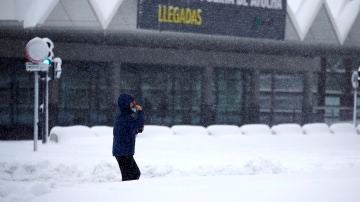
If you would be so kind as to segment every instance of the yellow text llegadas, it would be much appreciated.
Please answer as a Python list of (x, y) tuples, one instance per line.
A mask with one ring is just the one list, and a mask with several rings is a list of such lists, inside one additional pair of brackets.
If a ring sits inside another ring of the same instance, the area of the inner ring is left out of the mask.
[(186, 8), (175, 6), (162, 5), (158, 5), (158, 21), (162, 23), (171, 23), (182, 24), (195, 25), (199, 26), (202, 25), (202, 10), (200, 9), (196, 9)]

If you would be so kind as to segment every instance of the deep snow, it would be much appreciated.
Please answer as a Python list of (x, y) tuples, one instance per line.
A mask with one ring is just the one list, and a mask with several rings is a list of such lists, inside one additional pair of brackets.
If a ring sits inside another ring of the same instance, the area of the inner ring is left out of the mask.
[(32, 152), (33, 141), (0, 141), (0, 201), (108, 201), (112, 200), (137, 201), (255, 201), (360, 201), (359, 187), (360, 183), (360, 136), (357, 129), (350, 124), (335, 124), (329, 127), (325, 124), (318, 123), (302, 126), (291, 124), (284, 124), (271, 127), (264, 125), (247, 125), (240, 127), (236, 126), (216, 125), (205, 128), (198, 126), (174, 126), (170, 128), (163, 126), (146, 126), (144, 133), (138, 136), (135, 156), (142, 173), (141, 180), (132, 182), (121, 182), (121, 175), (115, 159), (111, 156), (112, 144), (112, 128), (104, 126), (88, 127), (84, 126), (56, 127), (50, 131), (58, 142), (39, 146), (39, 152)]

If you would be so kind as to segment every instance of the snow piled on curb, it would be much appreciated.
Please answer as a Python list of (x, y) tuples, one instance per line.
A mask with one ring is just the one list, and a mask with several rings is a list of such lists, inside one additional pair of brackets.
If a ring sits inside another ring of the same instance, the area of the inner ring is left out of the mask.
[[(360, 126), (356, 127), (348, 123), (336, 123), (330, 126), (324, 123), (314, 123), (301, 126), (297, 124), (280, 124), (270, 127), (264, 124), (247, 124), (240, 127), (233, 125), (211, 125), (207, 127), (188, 125), (176, 125), (171, 127), (152, 125), (146, 125), (143, 134), (139, 136), (145, 138), (157, 136), (180, 135), (178, 136), (187, 135), (191, 136), (198, 135), (247, 135), (251, 136), (256, 135), (292, 135), (290, 136), (307, 134), (312, 135), (330, 135), (334, 134), (353, 135), (358, 135), (360, 132)], [(78, 139), (84, 138), (88, 138), (96, 136), (112, 136), (112, 127), (106, 126), (96, 126), (92, 127), (82, 126), (69, 126), (67, 127), (54, 127), (50, 132), (50, 139), (55, 142), (72, 142), (72, 138)]]

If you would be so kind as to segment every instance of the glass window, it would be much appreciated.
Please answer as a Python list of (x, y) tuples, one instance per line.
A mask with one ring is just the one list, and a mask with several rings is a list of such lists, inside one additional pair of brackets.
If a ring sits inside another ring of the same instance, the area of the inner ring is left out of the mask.
[(268, 111), (269, 113), (271, 106), (271, 95), (267, 94), (261, 94), (260, 98), (259, 102), (260, 100), (260, 110), (263, 111)]
[(326, 96), (325, 99), (325, 107), (326, 105), (325, 112), (325, 122), (328, 123), (332, 123), (339, 120), (340, 112), (339, 105), (340, 107), (340, 97), (336, 96)]
[(111, 93), (111, 85), (109, 77), (108, 63), (71, 62), (63, 64), (65, 67), (62, 77), (59, 81), (60, 86), (59, 103), (59, 111), (63, 111), (59, 115), (60, 124), (105, 124), (112, 124), (113, 120), (109, 115), (113, 105), (113, 99)]
[(334, 72), (343, 72), (345, 69), (342, 61), (343, 61), (342, 57), (340, 56), (330, 56), (332, 57), (327, 57), (327, 63), (328, 69)]
[(282, 73), (283, 74), (275, 74), (274, 77), (274, 85), (275, 91), (290, 92), (302, 92), (304, 87), (303, 84), (303, 74), (301, 73), (286, 74)]
[[(17, 90), (16, 102), (18, 107), (24, 107), (33, 108), (34, 104), (34, 92), (32, 88), (31, 90), (29, 89), (21, 88)], [(41, 102), (39, 99), (39, 103)]]
[(33, 73), (23, 72), (16, 72), (16, 83), (18, 87), (18, 88), (29, 89), (33, 89), (34, 87), (34, 75)]
[(350, 79), (345, 77), (344, 73), (327, 73), (326, 80), (326, 92), (329, 93), (334, 93), (341, 94), (342, 91), (343, 93), (343, 89), (347, 82), (351, 82)]
[(290, 123), (288, 122), (301, 123), (301, 117), (303, 102), (304, 80), (303, 82), (304, 74), (297, 72), (292, 73), (274, 72), (262, 72), (260, 75), (260, 120), (270, 125), (278, 123)]
[(75, 120), (74, 112), (69, 110), (65, 110), (61, 109), (62, 110), (59, 110), (58, 118), (60, 121), (59, 125), (60, 124), (64, 124), (68, 125), (70, 124), (74, 124), (74, 118)]
[(0, 88), (0, 108), (6, 108), (10, 107), (11, 103), (11, 98), (10, 93), (11, 93), (10, 89), (6, 90), (1, 90)]
[(122, 66), (121, 82), (121, 90), (133, 94), (141, 103), (146, 111), (146, 124), (164, 124), (168, 125), (179, 124), (200, 124), (201, 98), (201, 69), (194, 67), (169, 66), (163, 65), (143, 65), (127, 64)]
[(276, 113), (274, 117), (273, 118), (273, 124), (288, 123), (301, 123), (302, 119), (302, 117), (301, 113)]
[(313, 93), (316, 94), (317, 94), (319, 89), (318, 89), (320, 77), (320, 73), (318, 71), (316, 74), (315, 72), (312, 78), (313, 79), (315, 80), (312, 82), (311, 81), (312, 85), (311, 88)]
[(20, 113), (16, 114), (14, 114), (14, 120), (17, 124), (24, 125), (29, 125), (33, 124), (34, 115), (34, 111), (33, 107), (31, 108), (19, 108)]
[(4, 125), (11, 124), (11, 115), (10, 117), (11, 112), (10, 108), (6, 107), (1, 107), (0, 110), (0, 121), (1, 125)]
[[(10, 68), (6, 66), (1, 66), (0, 71), (1, 78), (0, 81), (0, 89), (9, 89), (11, 85), (11, 75), (12, 77), (11, 73)], [(0, 60), (0, 63), (6, 64), (6, 60)]]
[(271, 82), (272, 84), (272, 74), (270, 73), (263, 73), (261, 74), (260, 75), (260, 91), (271, 91), (272, 87)]
[(276, 109), (280, 111), (287, 111), (291, 112), (293, 110), (301, 110), (302, 108), (302, 100), (303, 96), (294, 94), (296, 95), (291, 94), (293, 95), (276, 95), (274, 98), (274, 107), (275, 111)]
[(233, 69), (215, 68), (215, 74), (216, 104), (215, 108), (216, 112), (216, 123), (239, 124), (244, 120), (242, 120), (243, 104), (243, 87), (244, 89), (243, 83), (242, 74), (241, 70), (237, 69)]

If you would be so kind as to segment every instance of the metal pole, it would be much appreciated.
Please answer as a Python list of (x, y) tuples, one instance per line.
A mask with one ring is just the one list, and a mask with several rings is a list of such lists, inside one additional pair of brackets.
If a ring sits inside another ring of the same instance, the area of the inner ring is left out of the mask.
[(354, 101), (353, 116), (353, 123), (356, 128), (357, 111), (357, 88), (354, 88)]
[(45, 86), (46, 84), (45, 89), (46, 89), (45, 96), (45, 134), (44, 138), (43, 143), (47, 143), (47, 140), (49, 132), (49, 112), (48, 108), (49, 102), (49, 87), (48, 70), (46, 73), (45, 83), (46, 81)]
[[(42, 101), (39, 101), (39, 133), (41, 137), (42, 141), (43, 144), (45, 140), (45, 93), (45, 85), (44, 73), (40, 72), (39, 73), (39, 99)], [(41, 132), (40, 130), (41, 127)]]
[(37, 71), (35, 71), (34, 74), (35, 81), (34, 84), (34, 152), (37, 151), (38, 133), (38, 107), (39, 89), (39, 76)]

